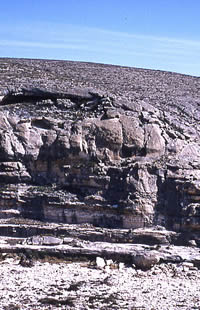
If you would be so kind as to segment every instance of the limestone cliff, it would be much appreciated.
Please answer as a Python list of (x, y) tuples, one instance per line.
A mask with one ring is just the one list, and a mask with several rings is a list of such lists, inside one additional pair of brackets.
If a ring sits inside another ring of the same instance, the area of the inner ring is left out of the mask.
[(200, 227), (200, 145), (199, 132), (200, 78), (166, 72), (78, 62), (15, 59), (0, 59), (1, 82), (0, 125), (0, 218), (20, 217), (38, 220), (67, 223), (91, 223), (95, 225), (107, 227), (136, 228), (157, 225), (162, 225), (169, 229), (198, 231)]

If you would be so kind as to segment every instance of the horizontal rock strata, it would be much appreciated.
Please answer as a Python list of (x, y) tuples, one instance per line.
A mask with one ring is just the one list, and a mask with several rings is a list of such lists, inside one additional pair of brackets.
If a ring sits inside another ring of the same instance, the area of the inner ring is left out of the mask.
[(0, 114), (0, 219), (19, 218), (74, 224), (90, 223), (97, 226), (132, 229), (160, 225), (172, 230), (198, 233), (199, 227), (200, 176), (199, 115), (199, 106), (200, 90), (198, 78), (164, 72), (93, 64), (67, 62), (11, 59), (0, 59), (0, 70), (2, 74)]

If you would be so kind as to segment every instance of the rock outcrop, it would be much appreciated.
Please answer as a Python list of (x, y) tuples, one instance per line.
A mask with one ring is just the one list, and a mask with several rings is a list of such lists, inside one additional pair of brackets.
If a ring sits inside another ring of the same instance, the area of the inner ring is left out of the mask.
[(93, 64), (38, 60), (0, 59), (0, 72), (2, 70), (0, 90), (2, 94), (0, 106), (0, 219), (24, 218), (42, 221), (69, 223), (90, 223), (97, 226), (132, 229), (160, 225), (172, 230), (198, 233), (200, 226), (200, 142), (199, 131), (200, 82), (199, 78), (164, 72)]

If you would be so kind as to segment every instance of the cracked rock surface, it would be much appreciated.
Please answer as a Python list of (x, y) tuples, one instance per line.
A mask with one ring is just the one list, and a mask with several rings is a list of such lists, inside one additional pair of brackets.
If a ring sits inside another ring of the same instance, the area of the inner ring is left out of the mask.
[(6, 59), (0, 58), (1, 83), (0, 122), (0, 214), (0, 218), (21, 217), (37, 220), (68, 223), (86, 223), (106, 227), (136, 228), (157, 225), (180, 231), (199, 231), (200, 173), (199, 130), (200, 83), (198, 78), (167, 72), (77, 62), (16, 59)]
[(174, 73), (90, 63), (0, 58), (0, 260), (0, 308), (5, 310), (46, 309), (129, 309), (150, 310), (199, 309), (200, 259), (199, 251), (200, 241), (200, 122), (200, 82), (199, 78)]

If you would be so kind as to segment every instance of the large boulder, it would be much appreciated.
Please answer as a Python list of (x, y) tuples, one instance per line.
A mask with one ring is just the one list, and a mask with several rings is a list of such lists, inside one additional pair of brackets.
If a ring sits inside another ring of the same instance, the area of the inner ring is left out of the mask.
[(158, 255), (151, 253), (140, 253), (142, 254), (137, 254), (132, 256), (132, 259), (133, 263), (136, 267), (137, 268), (145, 271), (146, 270), (150, 269), (156, 264), (158, 264), (160, 259)]

